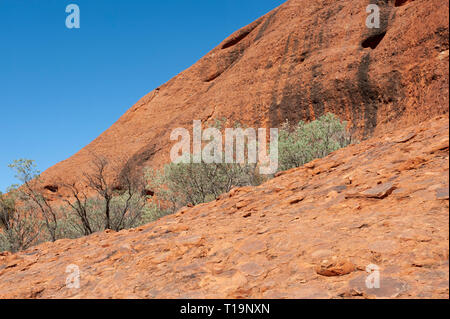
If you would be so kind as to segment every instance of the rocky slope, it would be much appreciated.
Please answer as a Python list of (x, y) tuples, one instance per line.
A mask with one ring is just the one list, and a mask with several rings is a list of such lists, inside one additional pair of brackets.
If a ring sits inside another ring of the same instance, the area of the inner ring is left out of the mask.
[[(260, 186), (235, 189), (213, 202), (186, 209), (146, 226), (117, 233), (101, 233), (76, 240), (65, 240), (41, 245), (15, 255), (5, 253), (0, 256), (0, 298), (259, 298), (449, 298), (449, 121), (446, 115), (418, 125), (373, 138), (338, 151), (325, 158), (284, 173)], [(371, 264), (378, 265), (381, 277), (380, 289), (368, 289), (365, 284), (366, 267)], [(66, 284), (66, 266), (77, 265), (82, 273), (80, 289), (67, 289)]]
[[(88, 170), (92, 153), (114, 159), (125, 154), (138, 172), (145, 165), (157, 166), (169, 161), (170, 133), (176, 126), (191, 129), (193, 119), (205, 121), (226, 117), (230, 125), (237, 121), (252, 127), (276, 127), (287, 119), (292, 121), (311, 120), (327, 112), (332, 112), (351, 123), (352, 129), (360, 138), (421, 122), (441, 114), (448, 114), (448, 70), (449, 4), (447, 0), (418, 0), (414, 1), (384, 0), (380, 1), (328, 0), (290, 0), (271, 12), (231, 35), (194, 65), (144, 97), (110, 128), (80, 152), (46, 171), (42, 176), (53, 192), (62, 193), (57, 184), (61, 180), (68, 182), (79, 180), (82, 172)], [(379, 29), (367, 29), (365, 22), (367, 15), (366, 8), (369, 3), (377, 3), (381, 9), (381, 25)]]

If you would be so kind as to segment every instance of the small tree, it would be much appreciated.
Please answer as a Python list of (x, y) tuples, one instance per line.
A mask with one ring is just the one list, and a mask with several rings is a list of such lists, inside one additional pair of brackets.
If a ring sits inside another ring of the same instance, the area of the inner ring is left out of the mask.
[(0, 251), (8, 250), (6, 251), (17, 252), (26, 249), (39, 242), (39, 238), (41, 234), (42, 224), (25, 204), (19, 204), (17, 200), (19, 194), (17, 189), (12, 188), (8, 190), (8, 194), (2, 194), (0, 191)]
[(110, 218), (111, 210), (111, 202), (113, 195), (113, 188), (111, 184), (107, 181), (106, 173), (109, 163), (106, 158), (102, 157), (94, 156), (92, 163), (92, 173), (84, 173), (84, 176), (87, 181), (89, 186), (105, 201), (105, 229), (111, 229), (111, 216)]
[[(143, 210), (146, 204), (145, 185), (143, 178), (139, 174), (134, 174), (128, 160), (124, 159), (114, 161), (110, 161), (105, 158), (94, 155), (93, 158), (91, 172), (84, 174), (86, 180), (89, 187), (96, 192), (98, 196), (97, 200), (101, 200), (104, 210), (105, 229), (110, 229), (118, 231), (136, 225), (142, 215)], [(116, 179), (111, 178), (120, 169), (122, 170)], [(80, 210), (80, 204), (77, 209)]]
[(21, 159), (15, 161), (8, 166), (16, 171), (16, 178), (24, 184), (19, 188), (20, 196), (24, 201), (28, 201), (35, 206), (35, 209), (41, 213), (51, 240), (55, 242), (58, 238), (58, 216), (56, 210), (50, 204), (48, 199), (42, 194), (43, 186), (40, 177), (40, 172), (37, 170), (36, 165), (33, 160)]
[[(69, 208), (70, 207), (72, 212), (79, 218), (80, 224), (76, 223), (74, 225), (77, 229), (79, 224), (80, 226), (79, 228), (84, 235), (87, 236), (93, 233), (95, 229), (92, 227), (89, 215), (89, 210), (88, 197), (85, 191), (82, 191), (80, 187), (74, 182), (72, 183), (63, 183), (63, 187), (67, 188), (69, 191), (73, 200), (70, 200), (66, 198), (63, 199)], [(70, 216), (66, 216), (66, 220), (70, 221), (71, 220)]]
[(134, 174), (133, 170), (128, 160), (125, 160), (121, 166), (122, 168), (118, 178), (117, 178), (120, 190), (113, 198), (112, 205), (112, 217), (113, 215), (112, 225), (114, 230), (118, 231), (122, 229), (134, 227), (138, 225), (143, 214), (143, 211), (147, 204), (146, 188), (146, 184), (142, 175), (142, 173)]

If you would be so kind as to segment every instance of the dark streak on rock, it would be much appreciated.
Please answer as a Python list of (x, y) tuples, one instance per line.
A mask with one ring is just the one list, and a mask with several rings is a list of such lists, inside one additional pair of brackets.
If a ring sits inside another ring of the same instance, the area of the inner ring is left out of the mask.
[(371, 134), (375, 128), (377, 123), (377, 114), (379, 106), (378, 103), (378, 93), (376, 89), (371, 85), (369, 78), (370, 57), (370, 53), (368, 53), (363, 57), (358, 69), (357, 76), (357, 80), (359, 92), (361, 97), (361, 101), (364, 106), (363, 115), (364, 113), (364, 135), (366, 136)]
[(275, 9), (265, 21), (264, 23), (259, 30), (254, 40), (255, 42), (259, 40), (265, 33), (265, 32), (269, 26), (272, 22), (278, 12), (279, 9)]
[(286, 61), (287, 55), (289, 51), (290, 41), (291, 43), (292, 32), (288, 37), (286, 43), (279, 68), (279, 70), (276, 78), (275, 78), (273, 90), (272, 95), (272, 100), (269, 109), (269, 117), (271, 125), (278, 122), (276, 122), (278, 118), (276, 114), (278, 111), (278, 104), (276, 103), (278, 94), (278, 88), (279, 84), (283, 71), (283, 67)]

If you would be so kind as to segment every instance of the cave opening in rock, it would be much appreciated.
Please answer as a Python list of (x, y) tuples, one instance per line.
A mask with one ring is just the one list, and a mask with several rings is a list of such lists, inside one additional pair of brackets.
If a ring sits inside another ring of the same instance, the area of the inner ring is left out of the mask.
[(58, 188), (59, 190), (58, 186), (54, 185), (48, 185), (43, 188), (47, 190), (48, 190), (53, 193), (54, 193), (58, 192)]
[(365, 48), (369, 48), (374, 49), (378, 46), (385, 36), (386, 34), (386, 32), (384, 32), (379, 34), (373, 35), (369, 37), (365, 40), (362, 43), (362, 47)]
[(231, 39), (227, 42), (222, 45), (222, 49), (225, 49), (235, 45), (245, 38), (251, 33), (252, 29), (244, 32), (238, 36), (235, 37)]
[(394, 6), (397, 7), (403, 6), (404, 5), (411, 1), (412, 0), (395, 0)]

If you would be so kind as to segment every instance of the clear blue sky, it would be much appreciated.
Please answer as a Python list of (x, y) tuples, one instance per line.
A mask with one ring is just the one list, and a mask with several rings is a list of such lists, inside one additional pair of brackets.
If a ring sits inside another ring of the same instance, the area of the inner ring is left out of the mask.
[[(135, 0), (0, 0), (0, 126), (1, 138), (0, 161), (0, 192), (16, 180), (7, 165), (17, 158), (35, 159), (41, 171), (69, 157), (86, 145), (114, 123), (121, 115), (144, 95), (190, 66), (234, 31), (250, 23), (284, 2), (284, 0), (171, 0), (160, 1)], [(67, 29), (65, 25), (66, 16), (65, 7), (72, 3), (77, 4), (81, 12), (81, 29)]]

